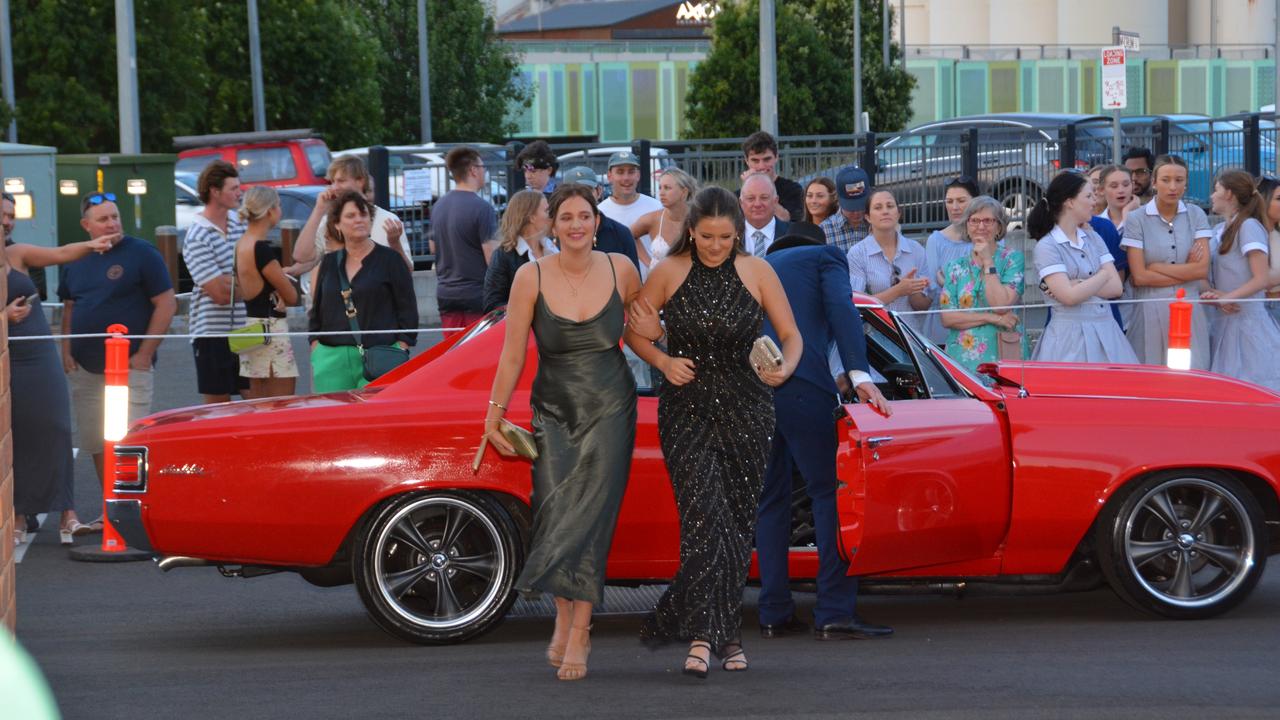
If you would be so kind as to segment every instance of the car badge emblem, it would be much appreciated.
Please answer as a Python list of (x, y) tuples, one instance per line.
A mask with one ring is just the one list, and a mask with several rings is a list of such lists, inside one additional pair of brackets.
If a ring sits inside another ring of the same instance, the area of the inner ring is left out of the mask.
[(204, 467), (191, 463), (180, 465), (172, 465), (166, 466), (157, 471), (157, 475), (185, 475), (190, 476), (203, 475), (205, 472)]

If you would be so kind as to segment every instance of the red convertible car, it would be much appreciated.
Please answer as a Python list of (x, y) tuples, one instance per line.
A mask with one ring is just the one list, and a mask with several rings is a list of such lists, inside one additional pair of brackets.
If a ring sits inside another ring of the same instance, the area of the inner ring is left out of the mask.
[[(1244, 601), (1263, 573), (1267, 556), (1280, 550), (1280, 395), (1222, 376), (1152, 367), (1017, 363), (984, 364), (977, 375), (963, 369), (870, 298), (858, 296), (873, 374), (895, 409), (889, 419), (860, 404), (844, 405), (832, 420), (841, 442), (838, 456), (840, 537), (853, 573), (895, 583), (977, 582), (1092, 587), (1104, 578), (1121, 597), (1138, 608), (1171, 618), (1205, 618)], [(119, 459), (109, 517), (131, 546), (156, 552), (162, 568), (211, 565), (234, 577), (290, 570), (321, 586), (353, 582), (373, 621), (395, 636), (421, 643), (457, 642), (475, 637), (499, 624), (515, 599), (513, 588), (530, 540), (529, 463), (489, 454), (477, 475), (471, 467), (503, 338), (500, 310), (361, 391), (222, 404), (162, 412), (138, 422), (115, 450)], [(657, 436), (657, 402), (648, 368), (638, 361), (639, 422), (631, 475), (608, 563), (610, 583), (665, 583), (678, 563), (678, 522)], [(795, 579), (813, 578), (818, 562), (803, 504), (798, 499), (790, 569)], [(529, 426), (528, 393), (537, 359), (531, 342), (528, 362), (507, 417)]]

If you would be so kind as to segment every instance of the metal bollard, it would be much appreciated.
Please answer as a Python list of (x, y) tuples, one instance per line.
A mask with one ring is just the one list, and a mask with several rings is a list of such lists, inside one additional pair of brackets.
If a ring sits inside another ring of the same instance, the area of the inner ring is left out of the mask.
[(163, 225), (155, 228), (155, 243), (161, 254), (170, 276), (172, 287), (177, 290), (179, 282), (179, 251), (177, 242), (178, 228), (171, 225)]
[(295, 244), (302, 228), (301, 222), (291, 219), (282, 221), (279, 225), (281, 233), (280, 237), (281, 245), (281, 265), (286, 267), (293, 264), (293, 253)]

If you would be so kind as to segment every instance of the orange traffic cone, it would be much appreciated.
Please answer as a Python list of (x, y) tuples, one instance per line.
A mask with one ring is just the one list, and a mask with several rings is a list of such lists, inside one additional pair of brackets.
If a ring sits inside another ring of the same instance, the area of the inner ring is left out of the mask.
[(1183, 370), (1191, 370), (1191, 350), (1192, 304), (1185, 301), (1185, 289), (1179, 288), (1176, 294), (1176, 300), (1170, 304), (1170, 320), (1169, 339), (1167, 355), (1167, 366), (1172, 369)]

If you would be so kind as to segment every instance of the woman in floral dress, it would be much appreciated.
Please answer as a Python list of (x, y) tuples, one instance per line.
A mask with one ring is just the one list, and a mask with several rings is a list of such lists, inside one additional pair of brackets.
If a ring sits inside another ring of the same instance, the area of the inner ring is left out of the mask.
[(943, 326), (949, 329), (945, 352), (967, 368), (976, 369), (979, 364), (1000, 359), (999, 342), (1002, 333), (1012, 340), (1011, 334), (1016, 334), (1021, 357), (1028, 355), (1025, 335), (1018, 330), (1019, 315), (1011, 310), (986, 310), (1019, 304), (1024, 287), (1024, 258), (1023, 253), (998, 244), (1007, 229), (1003, 206), (990, 196), (979, 196), (971, 201), (958, 224), (966, 242), (972, 242), (972, 253), (945, 266), (942, 271), (943, 286), (939, 301)]

